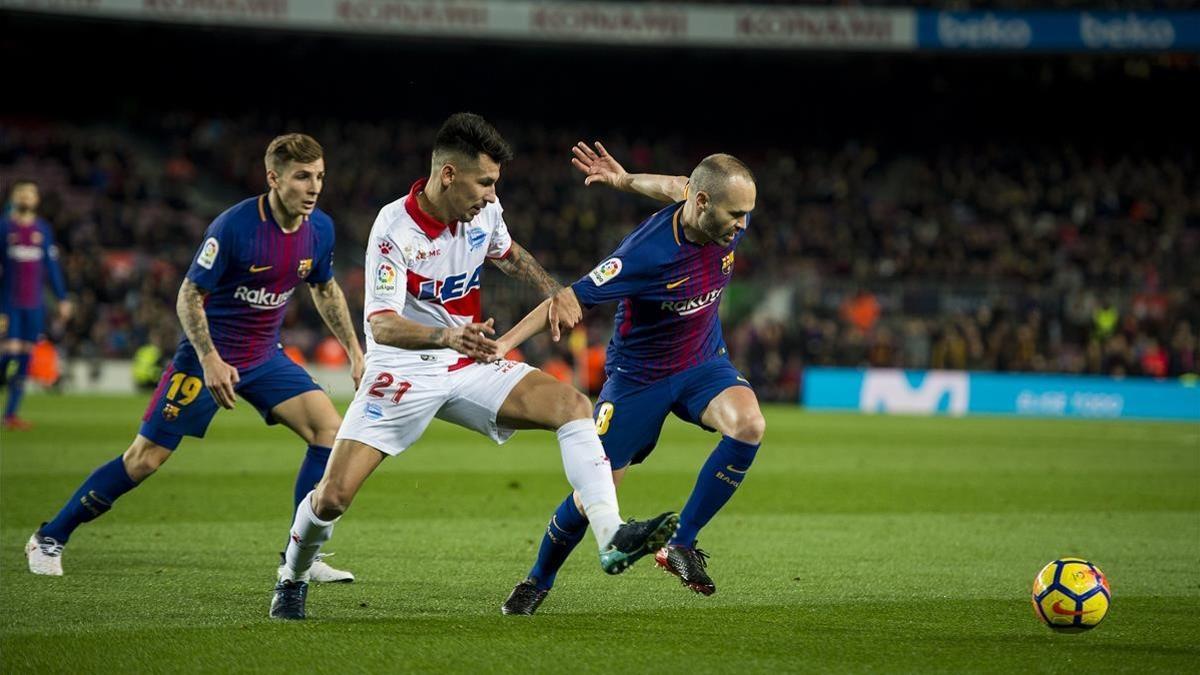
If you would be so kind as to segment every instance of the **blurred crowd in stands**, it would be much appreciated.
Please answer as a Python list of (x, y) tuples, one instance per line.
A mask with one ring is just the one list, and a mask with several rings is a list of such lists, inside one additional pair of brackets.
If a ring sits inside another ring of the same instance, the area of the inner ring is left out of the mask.
[[(1194, 148), (1181, 147), (1148, 154), (1064, 146), (949, 145), (918, 154), (880, 151), (869, 143), (849, 141), (833, 147), (744, 154), (759, 179), (759, 196), (722, 311), (731, 354), (765, 399), (795, 400), (807, 364), (1169, 376), (1197, 374), (1200, 306), (1200, 170)], [(180, 114), (164, 116), (152, 130), (15, 120), (0, 123), (0, 185), (28, 177), (42, 185), (42, 214), (52, 223), (60, 243), (68, 285), (79, 304), (71, 325), (51, 329), (68, 359), (128, 358), (140, 345), (155, 344), (168, 356), (180, 334), (174, 310), (176, 292), (209, 220), (237, 200), (264, 191), (262, 154), (271, 137), (294, 123), (270, 119), (207, 119)], [(567, 162), (579, 130), (534, 128), (497, 119), (519, 154), (504, 170), (498, 189), (511, 233), (564, 283), (582, 276), (657, 206), (643, 199), (583, 184)], [(328, 180), (319, 205), (336, 218), (339, 242), (336, 270), (354, 311), (361, 317), (364, 242), (378, 208), (404, 194), (412, 181), (428, 173), (428, 147), (434, 126), (393, 122), (306, 125), (327, 149)], [(629, 171), (686, 173), (705, 151), (677, 137), (644, 138), (617, 132), (601, 139)], [(322, 323), (305, 294), (298, 293), (285, 323), (283, 340), (309, 358), (333, 359)], [(501, 327), (513, 324), (538, 299), (493, 269), (485, 274), (484, 309)], [(597, 372), (596, 353), (581, 349), (583, 332), (573, 341), (528, 343), (530, 361), (567, 365), (586, 358)], [(597, 308), (582, 331), (601, 349), (608, 336), (610, 310)]]

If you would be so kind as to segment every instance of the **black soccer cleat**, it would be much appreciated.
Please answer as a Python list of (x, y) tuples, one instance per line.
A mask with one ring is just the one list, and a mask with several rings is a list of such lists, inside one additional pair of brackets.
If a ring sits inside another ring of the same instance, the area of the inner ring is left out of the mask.
[(715, 585), (706, 572), (706, 562), (709, 556), (701, 549), (686, 546), (669, 544), (658, 551), (655, 556), (656, 565), (667, 572), (679, 577), (682, 583), (696, 593), (709, 596), (715, 593), (716, 589)]
[(280, 580), (274, 588), (274, 594), (270, 608), (270, 617), (275, 619), (294, 620), (302, 620), (306, 618), (305, 606), (308, 583), (303, 581)]
[(667, 512), (646, 521), (638, 521), (631, 519), (620, 526), (607, 547), (600, 554), (601, 567), (606, 573), (615, 575), (621, 573), (642, 557), (659, 549), (671, 538), (678, 524), (678, 514), (671, 512)]
[(549, 593), (549, 589), (544, 590), (537, 587), (532, 580), (526, 579), (515, 587), (501, 607), (502, 615), (523, 615), (528, 616), (533, 615)]

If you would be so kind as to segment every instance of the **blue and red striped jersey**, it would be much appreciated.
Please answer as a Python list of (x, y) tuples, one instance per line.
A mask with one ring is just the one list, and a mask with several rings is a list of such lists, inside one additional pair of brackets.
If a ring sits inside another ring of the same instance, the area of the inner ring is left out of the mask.
[(580, 301), (586, 307), (618, 301), (613, 335), (608, 345), (606, 368), (607, 375), (635, 383), (650, 383), (727, 353), (718, 316), (719, 300), (732, 275), (735, 250), (745, 231), (740, 229), (729, 247), (713, 243), (699, 245), (686, 240), (679, 220), (684, 201), (661, 210), (644, 221), (625, 238), (611, 255), (571, 287)]
[[(332, 260), (334, 245), (333, 219), (318, 209), (293, 232), (284, 232), (276, 222), (265, 194), (241, 202), (218, 216), (211, 224), (186, 276), (196, 285), (207, 291), (205, 310), (212, 339), (221, 358), (238, 369), (251, 367), (268, 359), (279, 346), (279, 330), (285, 314), (287, 302), (300, 282), (323, 283), (332, 278)], [(185, 335), (181, 343), (189, 343)]]
[(0, 308), (25, 309), (35, 309), (43, 306), (43, 284), (48, 279), (57, 298), (62, 301), (66, 296), (66, 288), (61, 268), (58, 262), (58, 252), (50, 226), (45, 220), (38, 218), (28, 225), (22, 225), (9, 218), (4, 218), (0, 223), (3, 234), (3, 251), (0, 256)]

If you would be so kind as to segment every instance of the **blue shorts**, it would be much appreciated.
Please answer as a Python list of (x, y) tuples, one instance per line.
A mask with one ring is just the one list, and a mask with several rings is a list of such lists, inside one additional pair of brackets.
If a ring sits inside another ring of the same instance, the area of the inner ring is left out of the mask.
[(6, 339), (30, 342), (36, 342), (42, 333), (44, 322), (44, 307), (26, 309), (20, 308), (9, 308), (0, 312), (7, 320), (1, 322), (6, 324), (4, 331)]
[(727, 358), (717, 358), (647, 385), (623, 383), (617, 378), (610, 378), (603, 387), (594, 410), (598, 432), (613, 470), (644, 461), (655, 447), (664, 422), (669, 413), (709, 431), (699, 419), (711, 401), (727, 388), (735, 386), (750, 386)]
[[(139, 433), (153, 442), (173, 451), (185, 436), (203, 437), (219, 406), (204, 383), (203, 370), (193, 348), (185, 344), (178, 349), (171, 364), (166, 368), (146, 410)], [(279, 350), (267, 360), (249, 369), (239, 370), (239, 383), (234, 387), (236, 394), (256, 408), (268, 424), (277, 424), (270, 411), (273, 407), (298, 395), (321, 388), (307, 372)]]

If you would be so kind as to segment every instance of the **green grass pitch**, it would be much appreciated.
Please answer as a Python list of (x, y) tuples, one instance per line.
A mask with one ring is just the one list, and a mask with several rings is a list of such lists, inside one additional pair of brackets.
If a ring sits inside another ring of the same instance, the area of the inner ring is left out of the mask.
[[(205, 441), (190, 439), (150, 482), (122, 498), (110, 514), (78, 530), (64, 553), (65, 578), (37, 578), (27, 572), (22, 547), (36, 524), (52, 516), (88, 472), (124, 449), (136, 430), (145, 399), (32, 396), (24, 411), (36, 430), (3, 434), (0, 460), (0, 668), (4, 673), (45, 672), (313, 671), (638, 672), (667, 669), (700, 672), (1193, 672), (1200, 662), (1200, 426), (1180, 424), (877, 417), (814, 414), (781, 405), (767, 408), (768, 435), (757, 462), (733, 500), (700, 536), (719, 592), (711, 598), (696, 597), (646, 559), (620, 577), (607, 577), (598, 568), (591, 536), (577, 549), (537, 617), (501, 617), (498, 606), (531, 565), (546, 519), (568, 490), (552, 434), (525, 431), (504, 447), (437, 421), (419, 444), (372, 476), (326, 548), (360, 579), (353, 585), (312, 588), (307, 622), (284, 624), (266, 618), (274, 569), (290, 520), (292, 483), (304, 446), (282, 427), (266, 428), (244, 402), (233, 413), (220, 413)], [(1108, 573), (1114, 605), (1101, 627), (1081, 635), (1056, 635), (1036, 621), (1029, 602), (1031, 580), (1043, 564), (1063, 555), (1086, 556)], [(672, 419), (650, 461), (631, 471), (621, 493), (623, 514), (639, 516), (680, 508), (715, 437)]]

